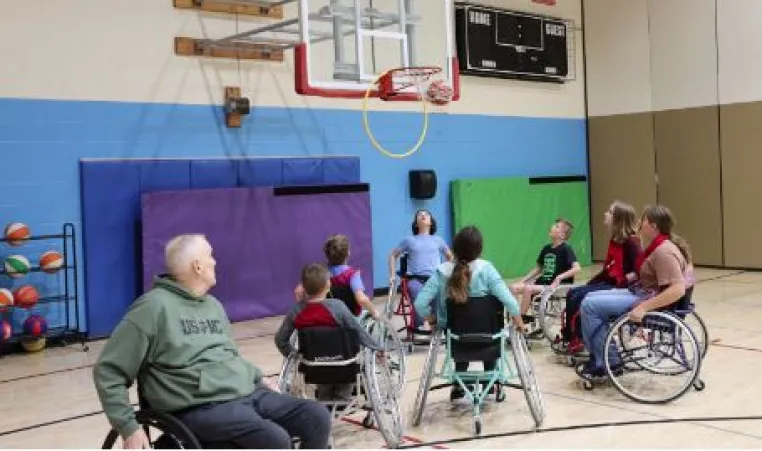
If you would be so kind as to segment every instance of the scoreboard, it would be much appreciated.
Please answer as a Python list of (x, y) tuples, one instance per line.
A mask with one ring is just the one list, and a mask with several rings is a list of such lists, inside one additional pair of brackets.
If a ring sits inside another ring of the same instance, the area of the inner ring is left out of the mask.
[(472, 75), (554, 82), (561, 83), (566, 81), (569, 71), (569, 47), (568, 34), (570, 30), (567, 22), (561, 19), (547, 17), (512, 11), (486, 6), (457, 2), (455, 6), (455, 31), (460, 72), (465, 75)]

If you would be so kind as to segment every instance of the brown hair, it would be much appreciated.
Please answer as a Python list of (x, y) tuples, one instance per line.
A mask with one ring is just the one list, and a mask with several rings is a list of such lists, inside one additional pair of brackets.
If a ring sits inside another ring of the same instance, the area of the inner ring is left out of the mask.
[(330, 265), (340, 265), (345, 263), (349, 254), (349, 240), (347, 236), (338, 234), (330, 237), (325, 241), (323, 248), (324, 253)]
[(634, 207), (629, 204), (619, 201), (614, 201), (610, 207), (610, 211), (612, 216), (611, 233), (611, 239), (616, 242), (621, 243), (625, 241), (629, 238), (637, 234), (636, 227), (637, 219)]
[(650, 223), (654, 224), (657, 229), (660, 233), (668, 235), (670, 240), (676, 245), (688, 263), (692, 263), (692, 257), (690, 248), (686, 240), (672, 231), (676, 223), (674, 216), (668, 207), (661, 205), (649, 205), (644, 209), (642, 217), (646, 218)]
[(325, 265), (314, 263), (315, 264), (310, 264), (304, 267), (301, 274), (301, 283), (307, 296), (314, 296), (319, 294), (326, 288), (330, 278), (330, 274)]
[(447, 296), (455, 302), (460, 303), (465, 303), (468, 299), (471, 274), (468, 264), (481, 256), (483, 245), (483, 237), (479, 229), (474, 226), (466, 226), (459, 231), (455, 236), (453, 240), (453, 251), (456, 261), (452, 274), (447, 284)]
[(560, 218), (556, 219), (555, 224), (560, 223), (564, 225), (564, 239), (568, 241), (571, 237), (573, 232), (574, 227), (572, 223), (568, 220), (563, 218)]

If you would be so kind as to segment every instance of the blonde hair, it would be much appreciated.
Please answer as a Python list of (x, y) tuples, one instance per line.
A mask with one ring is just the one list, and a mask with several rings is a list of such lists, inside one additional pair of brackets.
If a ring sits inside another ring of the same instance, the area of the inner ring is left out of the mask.
[(621, 243), (625, 241), (629, 238), (637, 234), (636, 229), (636, 213), (634, 207), (629, 204), (619, 201), (614, 201), (611, 206), (612, 223), (611, 224), (611, 240)]

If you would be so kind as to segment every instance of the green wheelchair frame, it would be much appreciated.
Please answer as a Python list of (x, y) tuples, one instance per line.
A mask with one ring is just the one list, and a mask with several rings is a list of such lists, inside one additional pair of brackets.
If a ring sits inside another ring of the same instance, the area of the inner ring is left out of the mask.
[[(461, 372), (455, 371), (455, 362), (452, 355), (452, 343), (462, 338), (447, 329), (436, 328), (433, 332), (413, 410), (412, 426), (416, 427), (420, 424), (428, 392), (458, 384), (465, 392), (466, 396), (473, 406), (474, 433), (480, 436), (482, 427), (481, 414), (483, 404), (493, 386), (497, 386), (496, 393), (496, 402), (503, 402), (502, 386), (523, 390), (536, 429), (541, 426), (545, 417), (545, 405), (536, 381), (534, 370), (529, 354), (525, 337), (512, 324), (493, 334), (468, 334), (468, 336), (482, 335), (481, 339), (486, 343), (500, 339), (500, 354), (494, 370), (484, 371), (469, 371)], [(442, 342), (443, 337), (446, 349), (441, 371), (435, 375), (447, 382), (431, 386), (435, 371), (437, 355)], [(467, 384), (474, 383), (475, 390), (471, 390)], [(510, 362), (509, 353), (513, 356), (514, 365)]]

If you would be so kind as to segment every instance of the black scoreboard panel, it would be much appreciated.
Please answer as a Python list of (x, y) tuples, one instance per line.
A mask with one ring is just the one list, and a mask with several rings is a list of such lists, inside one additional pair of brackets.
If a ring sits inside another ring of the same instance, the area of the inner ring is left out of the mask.
[(569, 29), (565, 21), (558, 19), (516, 12), (468, 3), (455, 3), (455, 11), (457, 48), (461, 74), (558, 82), (565, 81), (569, 70), (567, 37)]

